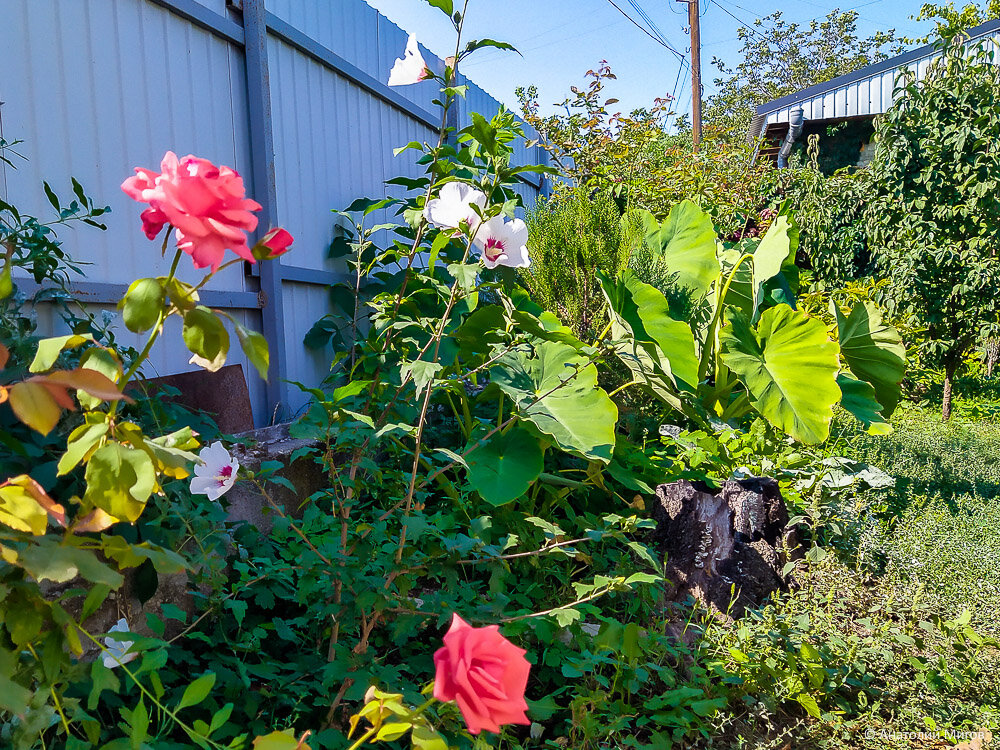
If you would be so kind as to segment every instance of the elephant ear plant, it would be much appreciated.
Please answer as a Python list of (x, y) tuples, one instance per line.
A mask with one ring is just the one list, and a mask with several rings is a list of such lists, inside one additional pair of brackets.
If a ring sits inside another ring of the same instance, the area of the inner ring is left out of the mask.
[(860, 420), (869, 432), (888, 432), (887, 420), (899, 400), (899, 386), (905, 366), (905, 352), (896, 331), (882, 322), (881, 314), (871, 303), (859, 303), (846, 317), (836, 309), (837, 328), (831, 332), (823, 322), (795, 308), (799, 273), (794, 263), (799, 233), (791, 217), (781, 212), (763, 236), (727, 246), (719, 242), (710, 217), (690, 201), (677, 205), (662, 224), (643, 212), (647, 246), (704, 314), (676, 320), (664, 295), (626, 269), (616, 278), (600, 277), (607, 302), (616, 353), (632, 371), (635, 383), (643, 386), (692, 421), (702, 425), (733, 423), (754, 412), (781, 431), (803, 444), (818, 444), (827, 439), (835, 406), (839, 404)]

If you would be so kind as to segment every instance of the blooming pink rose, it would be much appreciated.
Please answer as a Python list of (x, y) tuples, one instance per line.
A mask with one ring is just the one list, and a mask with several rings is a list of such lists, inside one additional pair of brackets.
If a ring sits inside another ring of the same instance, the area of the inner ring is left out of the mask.
[(287, 252), (294, 240), (293, 236), (289, 232), (283, 228), (278, 227), (273, 229), (268, 232), (264, 236), (252, 250), (253, 256), (259, 260), (268, 260), (273, 259)]
[(531, 724), (526, 715), (527, 705), (524, 697), (530, 666), (524, 656), (525, 650), (517, 647), (499, 633), (499, 626), (472, 627), (455, 613), (450, 628), (443, 639), (444, 645), (434, 655), (436, 673), (434, 697), (442, 702), (456, 701), (471, 734), (477, 734), (483, 730), (498, 732), (501, 726), (507, 724)]
[(181, 159), (169, 150), (162, 159), (160, 174), (141, 168), (136, 168), (136, 175), (122, 182), (122, 190), (136, 201), (148, 203), (150, 207), (142, 212), (143, 230), (150, 239), (155, 238), (167, 223), (174, 227), (179, 248), (192, 256), (196, 268), (211, 267), (217, 270), (228, 247), (245, 260), (255, 262), (244, 233), (256, 229), (258, 219), (252, 212), (262, 210), (260, 204), (245, 197), (245, 189), (242, 179), (236, 171), (226, 166), (217, 167), (209, 161), (189, 155)]

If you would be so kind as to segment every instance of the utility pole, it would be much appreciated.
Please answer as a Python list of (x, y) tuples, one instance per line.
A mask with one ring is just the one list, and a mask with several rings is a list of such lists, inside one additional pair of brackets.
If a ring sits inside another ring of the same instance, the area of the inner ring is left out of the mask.
[(692, 100), (692, 123), (694, 148), (697, 150), (702, 139), (702, 101), (700, 17), (699, 0), (676, 0), (688, 5), (691, 46)]

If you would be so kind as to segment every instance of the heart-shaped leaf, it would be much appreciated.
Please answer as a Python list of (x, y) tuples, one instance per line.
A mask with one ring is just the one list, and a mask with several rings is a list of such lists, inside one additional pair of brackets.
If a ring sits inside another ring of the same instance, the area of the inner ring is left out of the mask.
[(526, 347), (507, 353), (491, 371), (492, 380), (514, 401), (521, 416), (529, 420), (544, 433), (551, 436), (562, 449), (592, 460), (610, 462), (615, 442), (615, 426), (618, 414), (617, 408), (604, 390), (597, 386), (597, 368), (571, 346), (555, 342), (543, 341), (533, 348)]
[(901, 397), (900, 383), (906, 369), (906, 352), (897, 330), (884, 322), (880, 310), (871, 302), (863, 301), (857, 303), (846, 318), (835, 304), (831, 305), (837, 317), (839, 342), (842, 355), (853, 375), (860, 380), (868, 382), (873, 387), (883, 415), (887, 418), (892, 414)]
[(834, 405), (840, 401), (841, 393), (836, 381), (839, 368), (838, 347), (829, 338), (822, 322), (782, 304), (764, 311), (755, 331), (742, 311), (731, 308), (726, 311), (727, 325), (719, 332), (722, 362), (735, 373), (746, 388), (756, 409), (773, 425), (802, 443), (817, 444), (827, 439)]
[(505, 432), (495, 434), (484, 444), (478, 446), (466, 456), (469, 484), (488, 502), (495, 506), (500, 506), (521, 497), (538, 477), (543, 468), (543, 451), (537, 438), (528, 431), (515, 425)]

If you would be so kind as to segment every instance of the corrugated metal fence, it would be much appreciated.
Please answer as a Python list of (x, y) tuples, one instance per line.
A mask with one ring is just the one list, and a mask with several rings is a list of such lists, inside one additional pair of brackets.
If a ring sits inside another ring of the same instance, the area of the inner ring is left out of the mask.
[[(117, 188), (135, 165), (156, 168), (165, 150), (194, 154), (235, 167), (244, 177), (250, 195), (263, 205), (261, 228), (281, 223), (296, 236), (294, 252), (250, 275), (239, 264), (216, 275), (201, 296), (207, 305), (226, 309), (243, 324), (264, 331), (272, 350), (270, 383), (261, 382), (235, 346), (230, 361), (243, 363), (258, 425), (295, 411), (306, 400), (282, 379), (317, 385), (329, 369), (329, 356), (306, 350), (301, 341), (313, 322), (328, 311), (327, 285), (337, 280), (341, 270), (325, 256), (335, 228), (331, 209), (346, 207), (356, 196), (385, 196), (384, 180), (398, 174), (417, 176), (411, 155), (394, 158), (391, 150), (410, 141), (432, 139), (440, 117), (431, 103), (438, 91), (432, 82), (397, 89), (385, 85), (390, 68), (405, 46), (406, 34), (360, 0), (143, 0), (0, 0), (0, 138), (26, 140), (18, 149), (29, 158), (15, 170), (0, 164), (0, 195), (27, 211), (44, 217), (47, 204), (40, 188), (44, 178), (60, 193), (69, 193), (70, 176), (76, 177), (99, 204), (111, 204), (107, 233), (84, 227), (62, 237), (73, 258), (88, 264), (86, 281), (76, 283), (74, 293), (94, 308), (113, 305), (135, 277), (166, 274), (168, 263), (139, 230), (139, 207)], [(151, 356), (150, 375), (189, 370), (177, 320)], [(457, 124), (464, 124), (473, 110), (490, 117), (501, 105), (471, 82), (468, 97), (459, 107)], [(544, 163), (544, 151), (521, 144), (515, 157), (522, 163)], [(544, 186), (532, 176), (518, 188), (530, 204)], [(139, 339), (120, 327), (121, 341), (139, 345)], [(196, 280), (193, 269), (187, 268), (181, 278)], [(442, 65), (424, 49), (428, 65)]]

